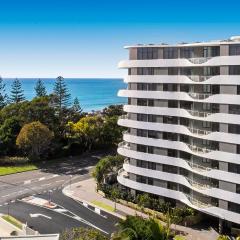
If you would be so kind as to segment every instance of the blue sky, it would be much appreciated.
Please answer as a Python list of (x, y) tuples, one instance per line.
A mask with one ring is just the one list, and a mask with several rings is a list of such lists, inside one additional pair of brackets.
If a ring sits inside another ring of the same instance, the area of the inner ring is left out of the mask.
[(110, 0), (85, 0), (0, 0), (0, 74), (4, 77), (55, 77), (59, 75), (66, 77), (122, 77), (126, 71), (117, 69), (117, 62), (127, 58), (127, 52), (122, 46), (138, 43), (150, 43), (169, 42), (169, 43), (224, 39), (234, 35), (240, 35), (240, 0), (223, 1), (219, 0), (182, 0), (178, 1), (168, 0), (150, 0), (146, 1), (138, 0)]

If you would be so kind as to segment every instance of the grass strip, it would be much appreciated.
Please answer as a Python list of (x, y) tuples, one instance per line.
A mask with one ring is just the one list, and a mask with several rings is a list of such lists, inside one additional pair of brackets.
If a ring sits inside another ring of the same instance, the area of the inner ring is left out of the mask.
[(16, 227), (22, 230), (22, 223), (13, 217), (9, 215), (6, 215), (2, 216), (3, 219)]
[(4, 176), (5, 175), (17, 173), (29, 171), (38, 169), (38, 167), (36, 165), (32, 164), (25, 164), (27, 165), (13, 166), (1, 166), (0, 169), (0, 176)]
[(99, 201), (95, 200), (90, 203), (93, 203), (95, 205), (104, 209), (111, 212), (114, 212), (114, 207), (111, 206)]

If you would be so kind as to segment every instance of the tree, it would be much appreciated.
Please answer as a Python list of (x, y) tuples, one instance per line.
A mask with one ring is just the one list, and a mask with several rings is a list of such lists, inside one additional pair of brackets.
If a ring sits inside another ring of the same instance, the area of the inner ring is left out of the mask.
[(90, 228), (85, 228), (82, 227), (78, 228), (74, 228), (66, 230), (60, 235), (60, 240), (108, 240), (108, 238), (98, 231)]
[(72, 108), (73, 111), (80, 114), (81, 112), (82, 114), (82, 109), (80, 105), (79, 99), (76, 97), (74, 100)]
[(47, 126), (38, 121), (37, 122), (33, 122), (28, 124), (25, 124), (22, 128), (17, 138), (16, 143), (17, 146), (27, 152), (29, 158), (34, 159), (39, 159), (42, 154), (48, 149), (49, 145), (50, 144), (53, 137), (53, 132), (50, 131)]
[(124, 157), (120, 155), (113, 156), (109, 155), (101, 159), (100, 160), (97, 164), (94, 170), (93, 175), (97, 183), (98, 187), (99, 187), (106, 182), (106, 178), (110, 175), (108, 174), (113, 174), (117, 175), (118, 170), (122, 167), (124, 159)]
[(111, 105), (103, 109), (103, 114), (109, 117), (118, 116), (120, 116), (124, 114), (123, 107), (123, 105)]
[(11, 93), (10, 100), (13, 103), (18, 103), (25, 100), (24, 93), (23, 88), (22, 90), (21, 82), (17, 78), (13, 81)]
[(70, 122), (68, 123), (69, 135), (70, 138), (78, 139), (80, 141), (85, 144), (85, 148), (90, 151), (93, 147), (94, 143), (96, 145), (100, 143), (101, 143), (101, 135), (103, 123), (104, 120), (99, 116), (87, 116), (82, 118), (76, 123)]
[(0, 109), (1, 109), (5, 106), (6, 106), (8, 98), (6, 92), (5, 85), (2, 78), (0, 76)]
[(139, 194), (137, 197), (137, 204), (140, 208), (142, 212), (143, 212), (143, 211), (145, 207), (149, 207), (150, 203), (149, 205), (150, 201), (150, 197), (149, 194), (145, 193), (143, 194)]
[(60, 114), (63, 108), (67, 108), (69, 105), (70, 98), (71, 96), (69, 92), (66, 84), (63, 77), (59, 76), (60, 77), (57, 77), (55, 82), (54, 89), (53, 93), (55, 97), (55, 106), (58, 110)]
[(69, 120), (73, 122), (76, 122), (80, 120), (80, 119), (83, 115), (82, 113), (83, 111), (80, 105), (80, 103), (77, 97), (74, 100), (72, 107), (70, 109), (69, 108), (67, 112), (69, 113), (67, 113), (69, 116)]
[(17, 135), (18, 135), (21, 128), (19, 120), (15, 115), (15, 117), (11, 117), (5, 120), (1, 126), (0, 129), (0, 152), (1, 154), (5, 154), (12, 155), (16, 153), (16, 141)]
[(127, 216), (125, 220), (120, 220), (119, 223), (120, 230), (115, 235), (113, 239), (117, 239), (142, 240), (168, 240), (165, 228), (161, 225), (159, 221), (155, 219), (145, 219), (139, 216)]
[(43, 82), (41, 79), (38, 79), (36, 83), (35, 89), (36, 95), (36, 97), (43, 97), (47, 95), (47, 92)]
[(111, 198), (114, 202), (114, 211), (116, 211), (116, 204), (118, 197), (119, 199), (121, 195), (119, 189), (117, 187), (113, 187), (111, 190), (111, 194), (110, 192)]

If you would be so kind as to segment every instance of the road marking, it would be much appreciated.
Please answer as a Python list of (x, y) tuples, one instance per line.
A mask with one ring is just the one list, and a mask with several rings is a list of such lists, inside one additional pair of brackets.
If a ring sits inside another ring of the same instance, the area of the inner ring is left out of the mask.
[(53, 218), (46, 215), (38, 213), (34, 214), (30, 214), (31, 219), (32, 218), (36, 218), (42, 216), (40, 217), (44, 217), (48, 219), (52, 219)]
[(24, 183), (24, 185), (32, 183), (31, 182), (31, 180), (25, 180)]
[(12, 200), (11, 203), (15, 203), (15, 200)]
[(60, 180), (54, 181), (57, 183), (65, 181), (64, 179)]
[(39, 177), (39, 181), (45, 180), (45, 177), (41, 177), (40, 179)]
[(60, 213), (63, 212), (68, 212), (68, 210), (64, 209), (55, 209), (53, 210)]
[(48, 186), (52, 184), (50, 183), (45, 183), (47, 184), (43, 184), (40, 186)]
[(10, 196), (12, 194), (9, 194), (1, 196), (3, 198)]

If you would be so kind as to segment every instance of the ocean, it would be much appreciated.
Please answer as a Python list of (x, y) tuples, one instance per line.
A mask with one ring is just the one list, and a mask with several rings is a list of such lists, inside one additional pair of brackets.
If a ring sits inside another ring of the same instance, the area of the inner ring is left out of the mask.
[[(78, 97), (81, 106), (86, 113), (93, 110), (100, 110), (109, 105), (114, 104), (123, 104), (127, 102), (126, 98), (118, 97), (117, 94), (118, 90), (126, 88), (126, 84), (123, 81), (123, 79), (87, 79), (81, 78), (77, 79), (65, 78), (65, 81), (71, 95), (72, 101), (76, 97)], [(29, 78), (19, 78), (22, 84), (22, 87), (24, 91), (25, 99), (30, 100), (35, 97), (35, 91), (34, 89), (37, 79)], [(46, 79), (42, 79), (49, 95), (53, 91), (54, 83), (55, 79), (49, 78), (50, 79), (44, 78)], [(13, 79), (3, 79), (6, 86), (6, 91), (8, 95), (10, 95), (11, 87)]]

